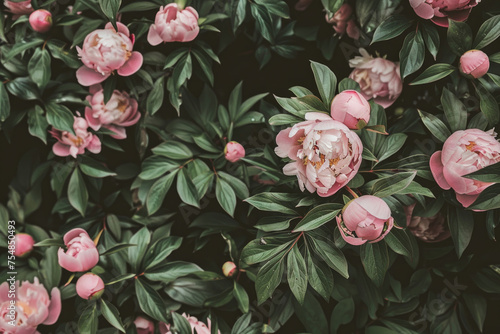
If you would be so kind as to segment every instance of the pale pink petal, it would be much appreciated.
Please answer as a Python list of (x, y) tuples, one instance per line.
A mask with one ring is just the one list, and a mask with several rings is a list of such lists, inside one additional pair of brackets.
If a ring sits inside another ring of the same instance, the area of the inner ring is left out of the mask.
[(78, 69), (76, 73), (77, 79), (80, 85), (85, 86), (91, 86), (100, 83), (106, 79), (109, 75), (110, 74), (104, 75), (103, 75), (85, 66), (83, 66)]
[(125, 64), (117, 70), (118, 74), (122, 76), (129, 76), (135, 73), (141, 68), (143, 61), (143, 57), (141, 53), (136, 51), (134, 51), (131, 56)]
[(62, 308), (60, 292), (59, 289), (54, 287), (51, 292), (51, 299), (49, 307), (49, 314), (48, 316), (43, 323), (43, 324), (47, 325), (51, 325), (55, 323), (59, 317)]
[(441, 162), (442, 153), (441, 151), (437, 151), (431, 156), (430, 161), (430, 167), (432, 174), (434, 178), (438, 184), (442, 189), (447, 190), (451, 188), (444, 176), (443, 169), (444, 167), (442, 161)]

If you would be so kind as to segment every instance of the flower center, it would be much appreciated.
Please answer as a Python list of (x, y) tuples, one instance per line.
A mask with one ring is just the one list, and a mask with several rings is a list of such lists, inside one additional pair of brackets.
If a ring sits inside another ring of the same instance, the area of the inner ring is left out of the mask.
[(476, 145), (476, 144), (474, 141), (470, 141), (468, 145), (465, 146), (466, 150), (472, 151)]

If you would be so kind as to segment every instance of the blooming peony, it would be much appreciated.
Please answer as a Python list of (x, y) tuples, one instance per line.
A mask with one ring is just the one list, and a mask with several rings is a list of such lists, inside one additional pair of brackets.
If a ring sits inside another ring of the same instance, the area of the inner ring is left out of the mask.
[(82, 48), (77, 47), (78, 53), (84, 65), (78, 69), (76, 75), (79, 83), (84, 86), (90, 86), (101, 82), (110, 76), (115, 69), (120, 76), (130, 76), (139, 70), (142, 65), (143, 59), (142, 54), (136, 51), (132, 51), (134, 43), (134, 35), (130, 34), (129, 30), (124, 24), (117, 22), (118, 31), (115, 30), (111, 23), (107, 23), (104, 29), (99, 29), (92, 32), (86, 36)]
[(394, 224), (394, 220), (391, 216), (391, 211), (388, 205), (381, 199), (375, 196), (369, 195), (365, 195), (354, 199), (347, 204), (344, 208), (341, 215), (336, 218), (339, 229), (344, 240), (348, 243), (354, 245), (361, 245), (368, 241), (372, 243), (382, 240), (389, 232), (392, 228)]
[(358, 129), (360, 128), (358, 124), (361, 120), (368, 124), (370, 117), (370, 106), (367, 100), (361, 94), (354, 90), (347, 90), (338, 94), (333, 100), (331, 106), (331, 115), (334, 120), (341, 122), (346, 125), (350, 129)]
[[(190, 325), (192, 330), (192, 334), (196, 333), (197, 334), (211, 334), (211, 322), (209, 318), (207, 318), (207, 324), (206, 326), (203, 322), (197, 321), (199, 320), (195, 317), (190, 316), (183, 313), (182, 316), (187, 319)], [(173, 334), (170, 330), (170, 325), (162, 322), (160, 322), (159, 325), (159, 329), (161, 334)], [(220, 334), (220, 330), (217, 332)]]
[(160, 8), (155, 17), (155, 23), (150, 26), (149, 32), (147, 38), (149, 43), (154, 46), (164, 42), (188, 42), (195, 39), (199, 32), (198, 19), (199, 17), (197, 11), (192, 7), (187, 7), (184, 9), (180, 9), (176, 3), (172, 3)]
[(87, 100), (91, 106), (85, 108), (85, 117), (90, 127), (96, 131), (103, 127), (116, 133), (111, 137), (118, 139), (122, 139), (126, 138), (126, 127), (136, 124), (142, 115), (138, 112), (138, 105), (137, 101), (129, 96), (126, 92), (122, 92), (115, 90), (107, 103), (104, 103), (104, 95), (102, 87), (98, 84), (97, 87), (91, 87), (91, 95), (87, 96)]
[[(40, 284), (38, 278), (35, 276), (33, 284), (24, 280), (20, 285), (18, 281), (12, 282), (15, 286), (16, 295), (15, 298), (15, 306), (10, 302), (14, 299), (9, 298), (9, 284), (11, 281), (5, 282), (0, 285), (0, 333), (11, 334), (33, 334), (37, 333), (37, 326), (41, 324), (47, 325), (51, 325), (55, 323), (59, 317), (62, 307), (61, 302), (60, 291), (54, 287), (51, 291), (50, 297), (44, 286)], [(12, 307), (14, 307), (15, 313), (15, 327), (8, 323), (13, 320), (10, 317)]]
[(72, 155), (75, 159), (78, 154), (83, 154), (86, 149), (93, 153), (99, 153), (101, 150), (101, 143), (98, 137), (88, 131), (88, 123), (83, 117), (74, 117), (75, 121), (73, 126), (76, 136), (67, 131), (63, 131), (53, 128), (49, 131), (53, 137), (59, 141), (53, 145), (53, 153), (58, 156), (65, 156)]
[(80, 272), (92, 269), (99, 261), (99, 253), (92, 239), (91, 239), (86, 231), (80, 228), (75, 228), (68, 232), (64, 236), (64, 242), (67, 248), (66, 252), (60, 247), (58, 251), (58, 258), (60, 266), (71, 272)]
[(349, 77), (360, 84), (361, 92), (366, 99), (374, 98), (375, 102), (386, 108), (392, 105), (402, 92), (402, 80), (401, 80), (399, 64), (380, 57), (374, 58), (368, 54), (366, 50), (360, 48), (361, 57), (356, 57), (348, 62), (350, 67), (354, 68)]
[(301, 190), (307, 189), (312, 193), (316, 191), (322, 197), (331, 196), (344, 186), (356, 175), (362, 160), (361, 155), (364, 148), (359, 137), (345, 125), (322, 113), (312, 112), (306, 114), (306, 120), (280, 132), (276, 139), (278, 146), (275, 150), (276, 154), (282, 158), (287, 157), (294, 160), (283, 168), (284, 175), (296, 175), (298, 179)]
[(407, 218), (407, 226), (410, 231), (418, 238), (427, 243), (432, 243), (442, 241), (450, 237), (450, 232), (447, 226), (445, 218), (441, 213), (437, 213), (436, 215), (429, 217), (412, 216), (415, 205), (415, 203), (405, 207), (405, 211)]
[(474, 78), (479, 78), (483, 76), (488, 72), (490, 65), (489, 59), (487, 55), (483, 51), (477, 50), (470, 50), (463, 54), (460, 59), (460, 64), (459, 68), (461, 73), (468, 75)]
[(348, 36), (356, 40), (360, 38), (360, 33), (358, 28), (356, 22), (352, 16), (353, 12), (352, 8), (348, 3), (344, 3), (334, 15), (330, 19), (327, 13), (325, 17), (327, 22), (327, 23), (331, 24), (336, 33), (336, 34), (343, 35), (347, 32)]
[(449, 18), (455, 21), (464, 21), (467, 19), (472, 8), (476, 6), (481, 0), (409, 0), (411, 6), (415, 11), (416, 14), (422, 18), (429, 19), (436, 24), (443, 27), (448, 27), (449, 24), (448, 19)]
[(76, 286), (76, 290), (78, 295), (82, 298), (87, 300), (90, 299), (97, 299), (103, 294), (105, 286), (103, 280), (99, 276), (92, 273), (86, 273), (77, 280)]
[(431, 171), (436, 181), (440, 187), (446, 190), (451, 188), (455, 191), (457, 199), (464, 207), (469, 207), (477, 198), (482, 191), (493, 184), (476, 180), (465, 178), (463, 176), (495, 163), (500, 162), (500, 144), (496, 139), (496, 133), (492, 130), (487, 132), (477, 129), (468, 129), (454, 132), (444, 143), (442, 151), (437, 151), (431, 156), (430, 163)]

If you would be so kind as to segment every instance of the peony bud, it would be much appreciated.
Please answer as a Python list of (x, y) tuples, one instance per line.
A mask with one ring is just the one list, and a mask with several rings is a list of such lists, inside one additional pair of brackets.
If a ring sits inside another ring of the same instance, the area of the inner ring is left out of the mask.
[(26, 255), (30, 253), (32, 250), (35, 242), (31, 235), (24, 233), (17, 233), (15, 239), (15, 248), (14, 255), (17, 257), (21, 257)]
[(369, 122), (370, 116), (370, 106), (368, 102), (361, 94), (354, 90), (347, 90), (338, 94), (333, 100), (331, 106), (331, 115), (334, 120), (341, 122), (346, 125), (350, 129), (360, 129)]
[(43, 9), (39, 9), (31, 13), (29, 17), (29, 22), (33, 30), (37, 32), (44, 33), (48, 31), (51, 28), (52, 24), (52, 14), (48, 11)]
[(152, 321), (140, 316), (139, 316), (134, 320), (134, 324), (136, 327), (137, 333), (140, 334), (154, 334), (155, 328), (154, 324)]
[(470, 50), (463, 54), (460, 59), (460, 72), (467, 76), (471, 76), (476, 79), (482, 77), (488, 72), (490, 64), (488, 56), (482, 51), (478, 50)]
[(230, 161), (231, 162), (237, 162), (241, 158), (245, 157), (245, 151), (244, 147), (240, 144), (234, 141), (230, 141), (232, 142), (227, 143), (226, 148), (225, 146), (224, 152), (226, 160)]
[(232, 277), (237, 271), (237, 267), (232, 261), (228, 261), (223, 264), (222, 269), (224, 276), (228, 277)]
[(100, 298), (104, 291), (105, 286), (103, 280), (99, 276), (92, 273), (86, 273), (77, 280), (76, 286), (76, 290), (78, 295), (82, 298), (87, 300), (90, 299), (92, 300)]

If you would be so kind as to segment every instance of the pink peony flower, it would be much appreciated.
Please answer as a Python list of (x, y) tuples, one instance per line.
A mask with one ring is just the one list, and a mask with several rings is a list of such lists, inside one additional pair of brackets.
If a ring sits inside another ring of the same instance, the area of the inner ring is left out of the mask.
[(444, 143), (442, 151), (437, 151), (431, 156), (430, 163), (431, 171), (436, 181), (440, 187), (446, 190), (451, 188), (455, 191), (457, 199), (464, 207), (469, 207), (477, 198), (481, 192), (494, 183), (480, 181), (461, 177), (468, 174), (495, 163), (500, 162), (500, 144), (496, 139), (496, 134), (493, 129), (487, 132), (477, 129), (468, 129), (454, 132)]
[(92, 273), (86, 273), (77, 280), (76, 286), (76, 290), (78, 295), (82, 298), (87, 300), (92, 299), (96, 299), (100, 298), (104, 291), (105, 286), (103, 280), (99, 276)]
[(358, 124), (361, 120), (368, 124), (370, 117), (370, 106), (367, 100), (363, 96), (363, 95), (354, 90), (347, 90), (338, 94), (333, 100), (331, 106), (331, 115), (333, 119), (346, 125), (350, 129), (361, 129)]
[(73, 126), (76, 136), (67, 131), (63, 131), (53, 128), (49, 131), (53, 137), (59, 141), (53, 145), (53, 153), (58, 156), (65, 156), (72, 155), (75, 159), (78, 154), (83, 154), (86, 149), (93, 153), (99, 153), (101, 150), (101, 143), (99, 138), (95, 135), (89, 132), (88, 131), (88, 123), (83, 117), (74, 117), (75, 121)]
[(360, 84), (361, 92), (366, 99), (374, 98), (375, 102), (386, 108), (392, 105), (402, 92), (402, 80), (401, 80), (399, 64), (382, 58), (374, 58), (367, 53), (365, 49), (360, 49), (361, 57), (356, 57), (349, 61), (350, 68), (354, 68), (349, 77)]
[(153, 322), (140, 316), (138, 316), (134, 321), (135, 327), (136, 325), (137, 334), (154, 334), (155, 327)]
[(4, 3), (5, 7), (9, 9), (9, 11), (15, 16), (12, 18), (17, 18), (22, 15), (29, 14), (34, 10), (31, 4), (31, 0), (23, 1), (19, 2), (9, 1), (5, 0)]
[(327, 13), (325, 17), (327, 23), (331, 24), (337, 35), (344, 35), (347, 31), (347, 35), (352, 38), (357, 40), (361, 36), (355, 20), (352, 18), (353, 10), (349, 4), (345, 3), (339, 9), (330, 19)]
[(300, 0), (296, 3), (295, 8), (295, 10), (300, 11), (304, 11), (309, 7), (313, 0)]
[(365, 195), (354, 199), (347, 204), (344, 208), (341, 215), (336, 218), (339, 229), (344, 240), (351, 245), (359, 245), (364, 244), (367, 240), (371, 243), (377, 242), (383, 239), (393, 227), (394, 221), (389, 206), (381, 199), (375, 196), (369, 195)]
[[(211, 322), (209, 318), (207, 318), (207, 324), (206, 326), (203, 322), (197, 321), (199, 320), (195, 317), (190, 316), (183, 313), (182, 316), (187, 319), (190, 325), (192, 330), (192, 334), (196, 333), (199, 334), (211, 334)], [(160, 322), (159, 325), (159, 329), (161, 334), (173, 334), (170, 330), (170, 325), (162, 322)], [(221, 334), (220, 330), (218, 330), (218, 333)]]
[(233, 163), (239, 161), (240, 159), (245, 157), (245, 150), (243, 146), (237, 142), (233, 141), (227, 143), (225, 149), (224, 148), (225, 159)]
[(280, 132), (276, 139), (278, 146), (275, 150), (276, 154), (282, 158), (287, 157), (294, 161), (285, 166), (283, 170), (285, 175), (297, 175), (300, 189), (304, 192), (304, 187), (313, 194), (316, 190), (318, 195), (324, 197), (331, 196), (348, 183), (356, 175), (362, 160), (361, 155), (364, 148), (359, 137), (345, 125), (332, 119), (329, 115), (315, 112), (310, 112), (305, 115), (306, 120)]
[[(5, 282), (0, 285), (0, 333), (11, 334), (33, 334), (37, 333), (37, 326), (41, 324), (47, 325), (51, 325), (55, 323), (59, 317), (62, 307), (61, 302), (60, 291), (54, 287), (51, 291), (50, 297), (44, 286), (40, 284), (38, 278), (35, 276), (33, 284), (25, 280), (19, 285), (19, 281), (11, 282), (12, 281)], [(12, 303), (14, 300), (9, 297), (10, 282), (15, 288), (16, 293), (15, 300), (15, 304)], [(14, 327), (9, 323), (14, 320)], [(10, 315), (14, 314), (13, 319)]]
[(465, 21), (468, 17), (472, 8), (476, 6), (481, 0), (409, 0), (411, 6), (417, 15), (425, 19), (429, 19), (437, 25), (444, 27), (449, 27), (448, 18), (449, 18), (455, 21)]
[(430, 243), (439, 242), (444, 240), (450, 237), (451, 235), (446, 223), (445, 218), (440, 212), (435, 215), (430, 217), (426, 217), (412, 216), (412, 214), (415, 206), (415, 202), (414, 204), (404, 207), (407, 218), (407, 225), (409, 230), (418, 238), (425, 242)]
[(99, 29), (92, 32), (86, 36), (82, 48), (77, 47), (78, 53), (84, 65), (78, 69), (76, 75), (79, 83), (84, 86), (90, 86), (101, 82), (110, 76), (112, 72), (116, 70), (119, 76), (130, 76), (139, 70), (143, 62), (143, 57), (141, 53), (136, 51), (132, 51), (135, 39), (134, 35), (129, 33), (129, 29), (123, 24), (117, 21), (118, 33), (114, 28), (111, 23), (107, 23), (104, 29)]
[(51, 28), (52, 24), (52, 14), (48, 11), (43, 9), (39, 9), (31, 13), (29, 17), (29, 22), (33, 30), (37, 32), (44, 33), (48, 31)]
[(75, 228), (68, 232), (64, 236), (64, 242), (67, 248), (66, 252), (60, 247), (58, 251), (58, 260), (61, 267), (71, 272), (83, 272), (92, 269), (99, 261), (99, 253), (92, 239), (91, 239), (86, 231), (80, 228)]
[(347, 22), (346, 32), (349, 37), (355, 40), (359, 40), (361, 32), (360, 33), (360, 29), (354, 19), (352, 19)]
[(20, 257), (29, 254), (32, 250), (35, 242), (32, 236), (28, 234), (24, 233), (17, 233), (15, 237), (15, 249), (14, 254), (16, 257)]
[(228, 277), (232, 277), (237, 271), (237, 267), (234, 262), (230, 261), (228, 261), (223, 264), (222, 269), (224, 276)]
[(187, 7), (184, 9), (180, 9), (176, 3), (172, 3), (160, 8), (155, 17), (155, 23), (150, 26), (149, 32), (147, 38), (148, 41), (151, 45), (155, 46), (163, 42), (188, 42), (195, 39), (199, 32), (198, 19), (199, 17), (197, 11), (192, 7)]
[(459, 68), (461, 73), (471, 76), (474, 78), (479, 78), (483, 76), (488, 72), (490, 64), (488, 56), (482, 51), (478, 50), (470, 50), (463, 54), (460, 59), (460, 64)]
[(137, 101), (129, 96), (128, 93), (115, 90), (108, 102), (104, 105), (104, 95), (102, 87), (98, 85), (91, 87), (91, 94), (86, 99), (92, 107), (86, 107), (85, 112), (85, 117), (90, 127), (96, 131), (103, 127), (115, 132), (115, 135), (110, 135), (114, 138), (119, 139), (126, 139), (126, 134), (125, 127), (131, 126), (137, 123), (142, 115), (138, 111), (138, 105)]

